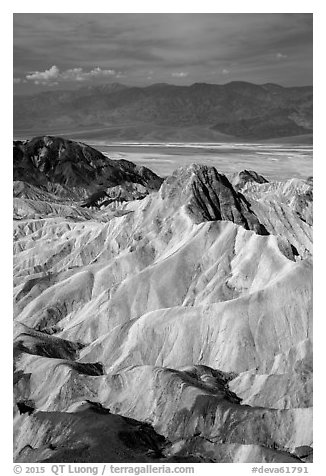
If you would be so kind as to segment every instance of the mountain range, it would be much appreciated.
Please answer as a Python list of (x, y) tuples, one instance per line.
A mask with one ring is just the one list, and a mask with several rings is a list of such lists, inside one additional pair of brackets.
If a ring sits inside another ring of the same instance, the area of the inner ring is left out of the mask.
[(76, 89), (72, 91), (48, 91), (33, 95), (23, 96), (14, 96), (14, 134), (18, 137), (25, 137), (40, 134), (69, 134), (75, 137), (99, 138), (110, 140), (128, 140), (149, 141), (153, 140), (172, 141), (195, 140), (200, 141), (263, 140), (295, 136), (303, 136), (312, 133), (312, 118), (313, 96), (312, 87), (284, 87), (271, 83), (260, 85), (239, 81), (222, 85), (199, 83), (188, 86), (178, 86), (166, 84), (156, 84), (146, 87), (131, 87), (116, 83)]
[(111, 160), (86, 144), (51, 136), (40, 136), (14, 144), (14, 458), (16, 462), (154, 462), (204, 463), (233, 462), (305, 464), (312, 461), (312, 217), (313, 183), (311, 178), (270, 181), (255, 171), (243, 170), (226, 176), (214, 167), (196, 164), (178, 168), (163, 180), (148, 169), (138, 167), (130, 162)]

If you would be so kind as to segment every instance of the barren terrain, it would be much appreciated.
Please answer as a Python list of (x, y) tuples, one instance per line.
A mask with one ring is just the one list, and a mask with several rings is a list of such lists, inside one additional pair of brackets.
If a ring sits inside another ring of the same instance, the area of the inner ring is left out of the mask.
[[(14, 460), (21, 462), (120, 462), (124, 461), (211, 462), (312, 462), (312, 173), (310, 148), (258, 148), (255, 155), (245, 148), (231, 152), (226, 146), (217, 159), (215, 147), (203, 152), (190, 147), (179, 155), (160, 151), (161, 165), (153, 151), (101, 148), (105, 155), (83, 144), (52, 137), (42, 137), (14, 144), (14, 427)], [(113, 158), (132, 159), (133, 163)], [(298, 173), (292, 173), (299, 161)]]

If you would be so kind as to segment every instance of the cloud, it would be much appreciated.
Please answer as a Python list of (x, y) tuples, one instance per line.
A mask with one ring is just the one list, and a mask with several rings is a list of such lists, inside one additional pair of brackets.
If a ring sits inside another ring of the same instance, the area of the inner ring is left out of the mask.
[(13, 82), (14, 84), (18, 84), (21, 83), (22, 79), (21, 81), (21, 78), (13, 78)]
[(45, 82), (45, 83), (50, 82), (57, 79), (59, 75), (59, 68), (57, 68), (54, 64), (51, 68), (42, 72), (36, 71), (26, 75), (26, 79), (30, 81), (34, 81), (36, 85), (37, 84)]
[(61, 72), (57, 66), (53, 65), (51, 68), (42, 72), (36, 71), (26, 75), (26, 80), (35, 82), (34, 84), (48, 85), (52, 86), (64, 81), (85, 81), (97, 78), (102, 78), (115, 76), (120, 78), (121, 73), (116, 71), (112, 69), (101, 69), (99, 66), (89, 71), (84, 71), (82, 67), (70, 69)]
[(81, 75), (83, 78), (88, 79), (92, 78), (101, 77), (116, 76), (117, 74), (117, 72), (113, 69), (106, 69), (104, 70), (99, 67), (96, 67), (96, 68), (92, 70), (88, 73), (86, 72), (82, 72)]
[(51, 86), (55, 86), (59, 84), (57, 81), (43, 81), (35, 80), (34, 83), (36, 85), (42, 85)]
[(285, 54), (283, 54), (279, 52), (279, 53), (276, 54), (276, 58), (279, 59), (283, 59), (287, 58), (287, 55)]
[(185, 77), (186, 77), (190, 74), (187, 72), (174, 72), (170, 74), (174, 77), (182, 78)]
[(224, 68), (222, 71), (222, 74), (225, 75), (229, 74), (231, 72), (229, 70)]

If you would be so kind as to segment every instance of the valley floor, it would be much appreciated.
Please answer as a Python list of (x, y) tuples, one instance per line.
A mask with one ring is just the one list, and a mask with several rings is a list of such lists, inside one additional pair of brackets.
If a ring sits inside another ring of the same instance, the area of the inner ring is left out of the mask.
[(202, 144), (198, 143), (160, 144), (128, 144), (124, 143), (108, 144), (101, 142), (94, 142), (93, 146), (114, 159), (125, 159), (150, 168), (159, 175), (163, 177), (169, 175), (178, 167), (189, 165), (194, 162), (215, 167), (222, 173), (235, 173), (243, 169), (254, 170), (270, 180), (286, 180), (292, 178), (306, 178), (313, 175), (312, 146), (300, 144), (296, 145), (292, 144), (267, 143), (263, 144), (259, 143), (246, 144), (236, 143), (213, 143)]

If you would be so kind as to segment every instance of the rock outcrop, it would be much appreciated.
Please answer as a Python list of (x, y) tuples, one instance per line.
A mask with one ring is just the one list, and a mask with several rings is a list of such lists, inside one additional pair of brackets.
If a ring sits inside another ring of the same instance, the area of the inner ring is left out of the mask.
[(163, 181), (153, 172), (145, 167), (139, 166), (125, 160), (119, 160), (115, 161), (107, 158), (100, 152), (85, 144), (57, 137), (46, 136), (42, 137), (36, 137), (28, 141), (14, 141), (14, 180), (27, 182), (32, 185), (40, 186), (50, 192), (54, 191), (58, 195), (70, 198), (86, 198), (92, 193), (102, 191), (108, 187), (113, 187), (128, 182), (139, 184), (151, 190), (157, 190)]
[(246, 186), (246, 184), (258, 183), (259, 184), (264, 183), (268, 183), (268, 180), (264, 177), (262, 175), (258, 174), (254, 171), (250, 170), (244, 170), (240, 172), (233, 174), (233, 175), (230, 180), (232, 185), (233, 186), (235, 190), (240, 190)]
[(226, 220), (244, 226), (244, 228), (253, 230), (260, 234), (268, 234), (255, 215), (250, 209), (249, 205), (243, 196), (236, 193), (226, 176), (218, 173), (214, 167), (193, 164), (185, 168), (177, 169), (170, 177), (166, 179), (161, 188), (160, 192), (162, 199), (168, 201), (170, 207), (179, 207), (180, 203), (185, 204), (187, 211), (193, 218), (196, 223), (207, 221)]
[[(81, 402), (76, 406), (66, 412), (35, 412), (31, 417), (25, 414), (16, 416), (15, 449), (15, 461), (23, 463), (39, 462), (48, 463), (77, 462), (81, 463), (122, 462), (153, 462), (158, 463), (163, 457), (162, 452), (166, 444), (164, 438), (153, 430), (151, 426), (135, 420), (112, 414), (98, 405), (88, 402)], [(185, 458), (185, 462), (197, 462), (195, 458)], [(169, 461), (165, 457), (163, 461)]]

